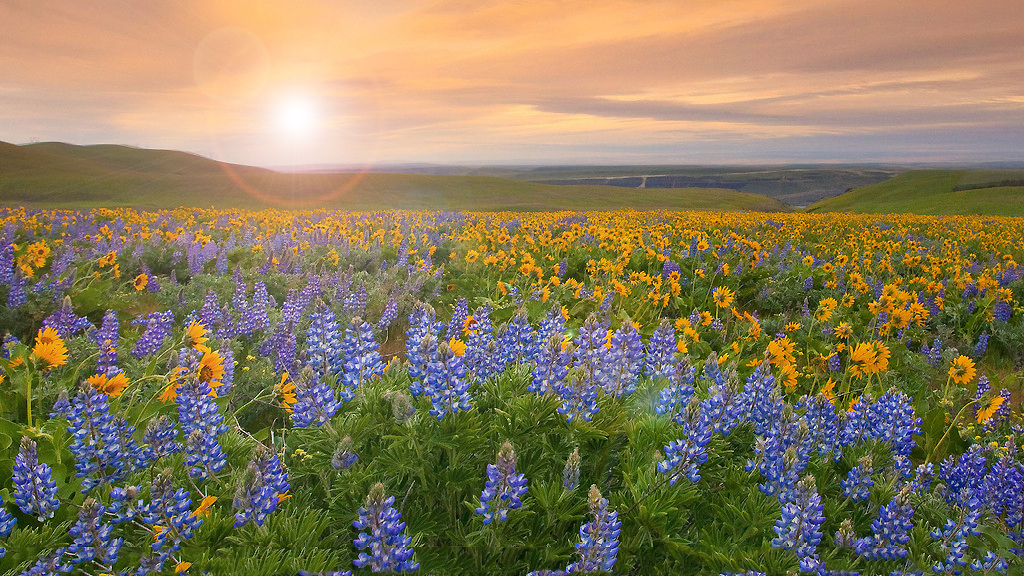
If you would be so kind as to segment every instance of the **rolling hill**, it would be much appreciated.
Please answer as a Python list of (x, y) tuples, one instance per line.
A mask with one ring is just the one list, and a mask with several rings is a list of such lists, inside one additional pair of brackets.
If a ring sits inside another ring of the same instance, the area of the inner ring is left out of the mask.
[(42, 143), (19, 146), (0, 142), (0, 205), (22, 205), (44, 208), (132, 207), (154, 209), (187, 206), (234, 208), (333, 208), (351, 210), (397, 209), (496, 210), (584, 210), (626, 208), (651, 209), (788, 210), (783, 202), (760, 195), (716, 188), (638, 189), (593, 185), (553, 185), (497, 177), (376, 173), (289, 173), (225, 163), (179, 151), (142, 149), (115, 145), (80, 146), (61, 143)]
[(842, 195), (820, 201), (808, 207), (806, 212), (905, 213), (936, 215), (977, 214), (1004, 216), (1024, 216), (1024, 170), (913, 170), (879, 183), (858, 188)]

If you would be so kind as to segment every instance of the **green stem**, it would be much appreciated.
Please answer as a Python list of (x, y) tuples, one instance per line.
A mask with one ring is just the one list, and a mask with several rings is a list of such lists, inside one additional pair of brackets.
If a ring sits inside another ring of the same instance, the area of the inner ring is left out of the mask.
[(945, 432), (931, 452), (925, 462), (926, 464), (932, 461), (948, 436), (968, 407), (978, 403), (980, 399), (974, 399), (964, 405), (954, 418)]

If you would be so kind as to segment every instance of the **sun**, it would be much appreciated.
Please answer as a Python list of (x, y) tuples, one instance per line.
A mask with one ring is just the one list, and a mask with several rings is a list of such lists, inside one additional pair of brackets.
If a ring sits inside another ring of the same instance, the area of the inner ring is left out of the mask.
[(275, 112), (275, 122), (278, 128), (283, 134), (293, 137), (301, 137), (308, 136), (315, 130), (318, 118), (318, 114), (315, 105), (309, 98), (300, 96), (293, 96), (281, 100), (277, 105)]

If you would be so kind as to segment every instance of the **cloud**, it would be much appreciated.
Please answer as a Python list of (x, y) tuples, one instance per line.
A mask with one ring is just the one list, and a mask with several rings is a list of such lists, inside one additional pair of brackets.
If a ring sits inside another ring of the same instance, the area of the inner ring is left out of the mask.
[[(299, 92), (317, 100), (324, 113), (318, 138), (307, 143), (309, 162), (356, 161), (365, 148), (375, 159), (443, 161), (606, 157), (665, 159), (682, 153), (727, 158), (769, 153), (811, 159), (833, 148), (839, 156), (847, 145), (852, 159), (873, 151), (901, 154), (891, 143), (932, 143), (924, 154), (1020, 156), (1024, 138), (1024, 3), (1014, 0), (967, 3), (951, 0), (716, 0), (381, 0), (377, 2), (306, 0), (179, 0), (174, 3), (114, 0), (71, 3), (58, 0), (7, 0), (0, 7), (0, 140), (42, 139), (123, 142), (208, 151), (232, 161), (273, 164), (280, 150), (269, 127), (275, 100)], [(201, 53), (222, 30), (241, 30), (265, 49)], [(232, 56), (259, 53), (265, 62), (236, 62)], [(213, 67), (196, 71), (197, 62), (228, 67), (226, 76)]]

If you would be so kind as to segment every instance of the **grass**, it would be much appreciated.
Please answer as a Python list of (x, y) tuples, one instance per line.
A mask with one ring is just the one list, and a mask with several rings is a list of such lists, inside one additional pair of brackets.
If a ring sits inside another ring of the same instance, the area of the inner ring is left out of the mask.
[(911, 213), (931, 215), (969, 214), (1003, 216), (1024, 216), (1024, 186), (1001, 186), (955, 191), (956, 186), (975, 186), (1024, 177), (1024, 171), (998, 170), (918, 170), (904, 173), (880, 183), (862, 187), (845, 194), (818, 202), (807, 208), (806, 212), (901, 213)]
[(725, 189), (692, 188), (676, 189), (631, 189), (597, 185), (559, 186), (496, 177), (376, 173), (358, 174), (289, 174), (258, 168), (226, 164), (182, 152), (137, 149), (120, 146), (78, 146), (56, 143), (15, 146), (0, 143), (0, 205), (22, 205), (39, 208), (135, 207), (149, 210), (182, 206), (256, 209), (268, 207), (293, 208), (326, 208), (352, 210), (403, 209), (499, 211), (643, 209), (740, 210), (781, 211), (789, 209), (785, 203), (760, 195)]

